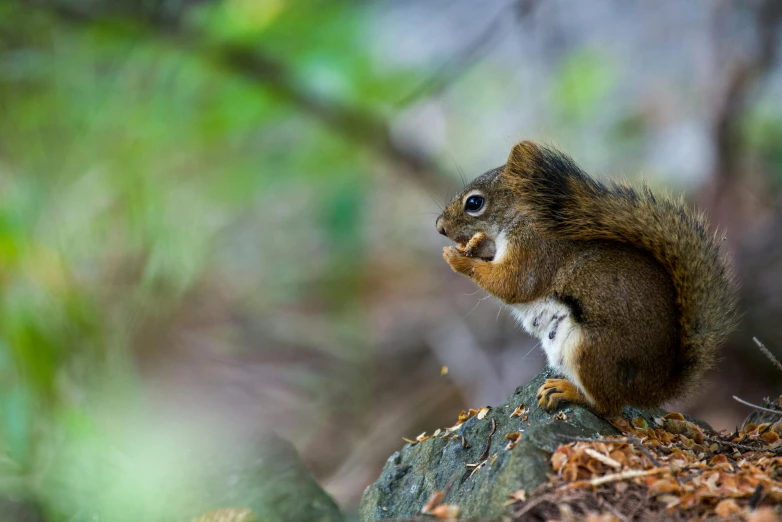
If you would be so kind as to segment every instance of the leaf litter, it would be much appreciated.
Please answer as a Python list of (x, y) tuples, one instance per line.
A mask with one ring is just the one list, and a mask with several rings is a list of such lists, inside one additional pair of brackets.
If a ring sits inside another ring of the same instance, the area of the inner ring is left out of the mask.
[(781, 521), (782, 487), (782, 422), (748, 425), (732, 434), (711, 434), (679, 413), (672, 413), (654, 420), (654, 428), (642, 418), (630, 420), (618, 418), (611, 422), (623, 435), (591, 439), (573, 438), (572, 442), (560, 445), (549, 458), (554, 474), (550, 481), (531, 492), (521, 490), (511, 494), (511, 520), (580, 520), (608, 522), (632, 520), (740, 520), (756, 522)]

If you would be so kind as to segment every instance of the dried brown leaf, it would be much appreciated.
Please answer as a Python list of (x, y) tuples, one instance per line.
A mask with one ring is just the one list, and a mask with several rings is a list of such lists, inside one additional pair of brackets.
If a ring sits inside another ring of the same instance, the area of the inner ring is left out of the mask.
[(519, 417), (521, 416), (527, 412), (526, 406), (522, 403), (519, 407), (515, 408), (513, 412), (511, 413), (510, 417)]
[(427, 514), (431, 513), (433, 509), (442, 504), (445, 497), (444, 492), (440, 491), (435, 491), (429, 498), (424, 506), (422, 507), (421, 512), (423, 514)]
[(725, 499), (720, 501), (717, 505), (715, 509), (715, 513), (719, 516), (723, 517), (727, 517), (731, 515), (735, 515), (741, 513), (742, 509), (736, 501), (732, 499)]
[(460, 509), (458, 506), (450, 505), (440, 505), (431, 510), (431, 515), (433, 515), (435, 519), (450, 522), (457, 520), (460, 514)]
[(518, 501), (525, 502), (527, 498), (527, 494), (525, 490), (524, 489), (520, 489), (510, 494), (509, 495), (510, 498)]
[(746, 522), (778, 522), (782, 521), (782, 519), (776, 512), (773, 508), (769, 507), (765, 507), (752, 511), (746, 515)]

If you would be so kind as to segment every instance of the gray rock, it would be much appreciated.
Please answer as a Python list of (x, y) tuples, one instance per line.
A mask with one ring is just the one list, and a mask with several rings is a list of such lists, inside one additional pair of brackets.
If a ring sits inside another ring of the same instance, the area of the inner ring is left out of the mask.
[[(461, 518), (497, 519), (504, 514), (508, 494), (521, 489), (529, 491), (544, 482), (550, 472), (549, 456), (559, 444), (572, 441), (567, 437), (588, 437), (596, 435), (613, 435), (619, 433), (610, 423), (583, 407), (564, 405), (560, 410), (567, 420), (560, 420), (537, 407), (536, 392), (546, 379), (555, 375), (547, 369), (526, 386), (517, 388), (507, 402), (494, 408), (482, 420), (472, 416), (453, 434), (459, 437), (436, 437), (417, 444), (408, 444), (388, 459), (378, 480), (367, 488), (362, 499), (359, 513), (361, 522), (416, 516), (434, 491), (445, 491), (449, 483), (453, 483), (443, 503), (461, 507)], [(643, 410), (627, 407), (623, 413), (626, 418), (643, 417), (652, 425), (652, 418), (664, 415), (663, 409)], [(492, 429), (493, 420), (497, 430), (491, 438), (487, 463), (475, 472), (465, 465), (479, 462)], [(509, 441), (505, 439), (506, 434), (522, 431), (522, 437), (512, 450), (506, 449)], [(522, 403), (528, 408), (527, 421), (509, 415)], [(462, 447), (462, 435), (469, 447)]]
[(209, 510), (231, 507), (242, 507), (251, 509), (259, 521), (292, 522), (343, 522), (344, 518), (335, 502), (318, 484), (301, 461), (292, 444), (272, 434), (267, 434), (256, 447), (240, 444), (225, 447), (217, 454), (206, 460), (200, 470), (208, 487), (200, 491), (198, 498), (192, 498), (187, 512), (191, 517)]
[[(177, 447), (165, 445), (166, 452), (153, 452), (160, 464), (156, 469), (138, 465), (131, 458), (110, 462), (104, 450), (95, 458), (86, 452), (70, 452), (56, 467), (39, 500), (53, 520), (67, 520), (113, 522), (154, 522), (191, 521), (209, 512), (230, 508), (251, 510), (258, 522), (344, 522), (344, 518), (335, 502), (318, 484), (300, 459), (293, 445), (272, 433), (259, 434), (251, 437), (239, 435), (226, 429), (223, 433), (185, 440)], [(21, 522), (35, 522), (36, 518), (20, 518), (7, 518)], [(148, 477), (132, 475), (139, 470), (145, 473), (151, 470)], [(101, 468), (96, 464), (109, 463)], [(4, 506), (0, 500), (0, 514)]]
[(44, 518), (43, 511), (34, 499), (28, 495), (22, 495), (0, 494), (0, 520), (4, 522), (44, 522)]

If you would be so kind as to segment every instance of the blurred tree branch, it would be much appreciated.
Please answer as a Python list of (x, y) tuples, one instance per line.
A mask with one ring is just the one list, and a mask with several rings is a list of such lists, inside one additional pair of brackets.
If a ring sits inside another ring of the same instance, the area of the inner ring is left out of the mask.
[(716, 118), (713, 132), (716, 146), (717, 159), (715, 173), (718, 181), (723, 183), (739, 174), (739, 165), (742, 147), (741, 138), (741, 120), (746, 110), (747, 102), (754, 88), (764, 80), (777, 58), (780, 19), (782, 19), (782, 3), (778, 0), (765, 0), (757, 7), (754, 17), (757, 35), (757, 43), (753, 54), (738, 63), (728, 67), (727, 74), (722, 97), (717, 99), (715, 110)]
[[(539, 4), (539, 0), (519, 0), (503, 7), (478, 35), (457, 53), (439, 66), (434, 73), (421, 84), (403, 97), (396, 105), (405, 106), (424, 96), (435, 96), (441, 93), (465, 74), (480, 60), (484, 58), (505, 36), (514, 26), (533, 16)], [(510, 20), (511, 26), (502, 31), (501, 29), (506, 20)]]
[[(718, 27), (714, 31), (715, 54), (723, 61), (728, 54), (728, 63), (723, 69), (723, 79), (712, 105), (713, 123), (711, 134), (715, 149), (715, 162), (712, 172), (712, 182), (703, 185), (701, 197), (713, 220), (732, 233), (728, 237), (735, 254), (734, 259), (741, 282), (741, 297), (745, 314), (742, 328), (737, 334), (729, 355), (737, 359), (738, 364), (747, 364), (746, 344), (751, 336), (759, 336), (770, 346), (782, 347), (782, 337), (776, 325), (782, 311), (779, 271), (782, 264), (782, 237), (776, 232), (782, 224), (782, 207), (777, 203), (762, 234), (749, 234), (752, 224), (757, 222), (761, 208), (747, 199), (751, 169), (747, 162), (747, 144), (745, 140), (745, 118), (756, 91), (773, 71), (778, 58), (782, 17), (782, 3), (778, 0), (760, 0), (740, 5), (726, 3), (719, 7), (717, 23), (723, 23), (739, 9), (750, 13), (756, 43), (745, 56), (730, 62), (732, 45), (725, 42), (723, 33)], [(765, 366), (761, 357), (757, 355), (754, 370), (757, 375)], [(721, 53), (720, 43), (729, 46)], [(773, 201), (781, 196), (771, 195)]]
[(32, 6), (50, 13), (74, 25), (111, 25), (130, 34), (149, 34), (195, 53), (215, 65), (264, 87), (282, 100), (294, 106), (350, 140), (374, 152), (399, 168), (398, 172), (427, 190), (438, 193), (446, 187), (449, 177), (430, 158), (400, 146), (391, 137), (387, 123), (375, 115), (348, 105), (338, 100), (325, 98), (316, 94), (298, 80), (286, 64), (274, 58), (257, 46), (249, 46), (231, 42), (211, 43), (208, 38), (186, 27), (182, 20), (186, 7), (196, 0), (176, 2), (178, 9), (164, 8), (155, 5), (151, 8), (143, 3), (101, 2), (84, 3), (38, 0), (28, 1), (16, 0), (20, 6)]
[[(716, 8), (714, 35), (715, 55), (728, 63), (721, 69), (721, 78), (711, 104), (712, 121), (711, 138), (714, 145), (715, 159), (711, 174), (712, 182), (703, 185), (699, 197), (701, 206), (708, 209), (713, 221), (729, 231), (746, 231), (753, 220), (757, 209), (747, 207), (742, 186), (746, 181), (746, 145), (744, 141), (744, 125), (748, 107), (755, 91), (768, 75), (776, 62), (779, 39), (779, 27), (782, 20), (782, 3), (778, 0), (761, 0), (738, 7), (732, 4), (722, 4)], [(719, 26), (725, 23), (743, 9), (748, 11), (752, 23), (756, 42), (748, 52), (738, 57), (732, 54), (735, 50), (732, 45), (722, 50), (723, 32)], [(741, 239), (730, 234), (727, 242), (738, 255), (734, 259), (738, 268), (743, 261)]]

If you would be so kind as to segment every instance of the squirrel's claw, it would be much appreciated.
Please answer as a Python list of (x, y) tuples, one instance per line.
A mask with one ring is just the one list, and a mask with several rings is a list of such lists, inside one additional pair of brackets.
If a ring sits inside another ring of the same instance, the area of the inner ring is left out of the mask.
[(555, 409), (563, 402), (567, 402), (577, 404), (587, 404), (587, 400), (583, 394), (576, 386), (566, 379), (547, 379), (537, 392), (538, 406), (547, 411), (551, 411)]

